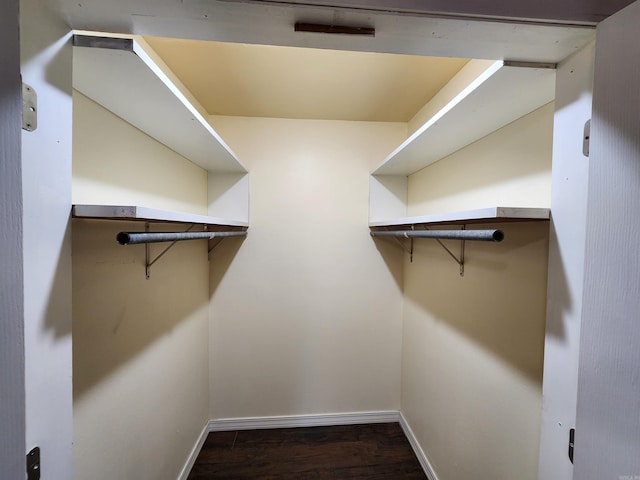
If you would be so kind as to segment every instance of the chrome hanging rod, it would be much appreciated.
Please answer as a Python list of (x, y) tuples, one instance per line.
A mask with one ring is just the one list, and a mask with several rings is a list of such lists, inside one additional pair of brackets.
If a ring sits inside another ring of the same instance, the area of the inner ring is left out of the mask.
[(419, 230), (379, 231), (375, 230), (370, 232), (372, 236), (387, 237), (422, 238), (447, 239), (479, 241), (486, 241), (501, 242), (504, 238), (504, 233), (500, 230)]
[(127, 232), (122, 232), (118, 233), (116, 239), (120, 245), (128, 245), (167, 242), (173, 242), (190, 240), (207, 239), (230, 237), (247, 236), (247, 231), (227, 231), (223, 232), (165, 232), (149, 233)]

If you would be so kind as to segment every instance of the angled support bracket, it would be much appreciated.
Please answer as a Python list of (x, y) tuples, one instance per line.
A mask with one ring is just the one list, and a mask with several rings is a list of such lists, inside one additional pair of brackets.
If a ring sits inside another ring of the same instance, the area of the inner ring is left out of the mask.
[[(166, 253), (177, 243), (177, 241), (173, 241), (165, 248), (152, 260), (150, 260), (150, 244), (148, 243), (145, 244), (145, 266), (146, 280), (150, 279), (150, 274), (151, 266), (154, 264)], [(149, 223), (145, 223), (145, 232), (148, 233), (149, 231)], [(195, 226), (192, 223), (184, 232), (188, 232)]]
[[(415, 238), (429, 238), (436, 239), (445, 250), (456, 262), (460, 267), (460, 275), (464, 277), (465, 251), (466, 240), (478, 241), (501, 242), (504, 238), (504, 233), (500, 230), (495, 229), (475, 230), (466, 230), (466, 225), (463, 224), (461, 229), (451, 230), (430, 230), (425, 224), (421, 230), (415, 230), (412, 225), (410, 230), (378, 230), (372, 229), (370, 233), (372, 237), (391, 237), (397, 240), (400, 237), (412, 239)], [(457, 257), (447, 246), (442, 243), (441, 239), (456, 240), (460, 241), (460, 253)], [(413, 243), (408, 251), (413, 257)], [(407, 250), (403, 243), (398, 241), (402, 248)]]
[(208, 251), (208, 257), (222, 242), (223, 238), (217, 237), (215, 237), (209, 240)]
[[(398, 237), (392, 237), (395, 242), (404, 250), (410, 255), (410, 261), (412, 264), (413, 260), (413, 252), (414, 242), (413, 238), (410, 238), (410, 244), (408, 248)], [(387, 226), (387, 230), (391, 230), (391, 228)], [(412, 225), (412, 229), (413, 231), (413, 227)]]
[[(460, 276), (463, 277), (464, 275), (465, 249), (465, 239), (460, 240), (460, 251), (459, 256), (456, 256), (440, 239), (436, 238), (435, 239), (440, 245), (454, 260), (458, 264), (460, 268)], [(462, 225), (461, 229), (464, 230), (466, 229), (466, 225)], [(429, 229), (425, 227), (426, 230), (430, 230)]]

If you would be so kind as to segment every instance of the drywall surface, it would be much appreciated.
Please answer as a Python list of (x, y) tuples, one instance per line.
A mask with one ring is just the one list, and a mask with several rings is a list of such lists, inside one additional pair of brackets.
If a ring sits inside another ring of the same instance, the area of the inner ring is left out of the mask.
[(409, 177), (408, 216), (423, 215), (495, 206), (532, 207), (548, 207), (550, 202), (552, 141), (554, 106), (549, 104), (414, 174)]
[[(73, 221), (73, 338), (74, 348), (73, 429), (75, 478), (110, 479), (174, 479), (178, 477), (208, 418), (208, 267), (206, 242), (180, 242), (151, 267), (151, 278), (146, 281), (144, 246), (119, 246), (114, 239), (118, 231), (144, 231), (144, 223), (78, 220)], [(207, 173), (78, 93), (74, 91), (74, 203), (132, 204), (203, 214), (207, 213)], [(184, 225), (151, 225), (151, 231), (183, 231)], [(151, 245), (152, 258), (165, 248), (166, 244)]]
[[(413, 264), (405, 259), (404, 284), (402, 392), (402, 411), (440, 480), (471, 478), (489, 480), (536, 479), (540, 432), (542, 375), (546, 309), (548, 242), (548, 222), (495, 225), (505, 232), (506, 239), (499, 245), (467, 241), (465, 255), (465, 276), (460, 278), (458, 266), (436, 241), (415, 240)], [(503, 205), (510, 206), (549, 206), (552, 130), (554, 109), (551, 103), (409, 177), (408, 215), (418, 215)], [(455, 253), (459, 248), (458, 242), (446, 242)]]
[(573, 480), (573, 466), (568, 455), (569, 430), (575, 427), (581, 316), (585, 258), (586, 214), (589, 159), (583, 155), (583, 142), (584, 124), (591, 116), (594, 58), (594, 43), (558, 65), (556, 77), (556, 94), (554, 122), (553, 173), (551, 205), (549, 264), (543, 393), (543, 406), (538, 479)]
[[(145, 279), (144, 246), (119, 246), (114, 239), (118, 231), (139, 231), (143, 224), (76, 219), (73, 223), (73, 296), (74, 384), (74, 462), (75, 478), (100, 480), (127, 479), (177, 479), (208, 418), (208, 270), (206, 242), (180, 242), (152, 267), (150, 280)], [(157, 254), (165, 245), (152, 246), (152, 254)], [(183, 228), (169, 224), (155, 229)]]
[(400, 250), (391, 243), (373, 241), (368, 230), (369, 172), (382, 156), (406, 136), (406, 124), (214, 117), (211, 122), (250, 170), (251, 226), (246, 240), (225, 240), (211, 256), (211, 415), (212, 419), (265, 416), (396, 410), (400, 405), (400, 360), (401, 354), (402, 264)]
[(73, 204), (135, 205), (207, 215), (207, 172), (132, 126), (77, 91), (73, 91), (74, 134), (73, 139), (74, 158), (73, 167)]
[[(547, 223), (497, 224), (505, 233), (506, 239), (500, 244), (467, 241), (465, 256), (465, 276), (460, 278), (458, 266), (435, 241), (415, 241), (413, 263), (405, 262), (405, 288), (402, 377), (402, 411), (439, 480), (473, 479), (484, 480), (537, 479), (544, 335), (545, 330), (548, 229)], [(457, 252), (457, 242), (447, 242)]]
[(21, 143), (20, 117), (21, 113), (19, 16), (19, 0), (11, 0), (3, 3), (3, 13), (0, 17), (0, 63), (2, 70), (0, 77), (0, 248), (2, 252), (0, 259), (0, 363), (3, 367), (0, 371), (0, 424), (0, 478), (19, 478), (24, 475), (25, 421), (25, 382), (23, 277)]
[(39, 445), (41, 451), (41, 478), (72, 479), (72, 394), (71, 243), (69, 219), (71, 207), (72, 100), (71, 93), (71, 36), (68, 26), (59, 20), (44, 2), (37, 0), (22, 0), (20, 4), (21, 79), (36, 91), (38, 99), (37, 112), (38, 116), (37, 129), (32, 132), (22, 131), (23, 250), (24, 320), (26, 418), (26, 452)]

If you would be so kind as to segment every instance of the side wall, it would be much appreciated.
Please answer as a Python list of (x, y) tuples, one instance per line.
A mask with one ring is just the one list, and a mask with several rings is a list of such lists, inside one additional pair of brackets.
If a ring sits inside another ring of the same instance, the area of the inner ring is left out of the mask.
[(553, 173), (551, 205), (552, 209), (550, 230), (549, 270), (543, 392), (543, 406), (538, 480), (573, 480), (573, 466), (568, 456), (568, 443), (571, 429), (575, 427), (576, 416), (579, 346), (585, 256), (586, 216), (589, 159), (583, 155), (583, 142), (584, 124), (591, 116), (594, 55), (594, 43), (558, 65), (557, 73), (556, 96), (554, 122)]
[[(548, 223), (489, 224), (504, 230), (506, 238), (501, 244), (466, 242), (465, 275), (460, 278), (458, 266), (435, 241), (415, 240), (413, 264), (405, 257), (402, 383), (402, 412), (439, 480), (475, 479), (488, 480), (537, 479), (537, 473), (546, 300), (548, 237)], [(515, 203), (506, 192), (513, 191), (518, 199), (522, 192), (500, 186), (522, 184), (520, 174), (541, 184), (536, 205), (549, 205), (549, 187), (541, 180), (550, 176), (553, 106), (549, 105), (411, 176), (408, 211), (410, 215), (434, 213), (435, 209), (452, 211)], [(458, 242), (447, 242), (455, 252), (459, 247)], [(495, 173), (494, 178), (486, 175), (485, 168)], [(493, 194), (493, 184), (498, 192), (497, 199)]]
[(554, 108), (552, 103), (531, 113), (409, 177), (408, 216), (466, 210), (494, 206), (529, 207), (550, 207), (552, 134)]
[(0, 465), (0, 478), (19, 478), (24, 475), (25, 432), (24, 321), (22, 227), (21, 136), (20, 126), (21, 108), (18, 0), (8, 0), (3, 3), (0, 19), (0, 230), (0, 322), (0, 379)]
[(74, 124), (73, 204), (112, 204), (135, 205), (207, 215), (207, 172), (132, 126), (79, 92), (73, 91)]
[[(145, 279), (144, 246), (117, 246), (114, 236), (120, 231), (143, 231), (143, 223), (73, 220), (73, 273), (74, 457), (75, 479), (174, 479), (178, 477), (208, 418), (208, 267), (206, 242), (181, 242), (152, 267), (150, 280)], [(74, 203), (135, 204), (202, 214), (207, 210), (207, 173), (81, 95), (74, 95)], [(185, 229), (180, 225), (153, 226), (152, 230)], [(165, 245), (152, 245), (151, 255), (159, 253)]]
[(72, 384), (71, 243), (70, 231), (72, 126), (71, 61), (72, 56), (69, 27), (52, 14), (47, 3), (40, 0), (22, 0), (20, 4), (20, 40), (23, 81), (33, 87), (38, 97), (38, 128), (32, 132), (22, 131), (22, 170), (23, 208), (25, 364), (26, 420), (26, 452), (39, 445), (41, 451), (42, 478), (72, 479)]
[(214, 117), (212, 123), (250, 170), (251, 228), (245, 242), (224, 241), (211, 257), (211, 419), (398, 410), (400, 386), (402, 271), (401, 252), (395, 245), (373, 242), (368, 231), (368, 174), (377, 161), (406, 137), (406, 124), (395, 124)]

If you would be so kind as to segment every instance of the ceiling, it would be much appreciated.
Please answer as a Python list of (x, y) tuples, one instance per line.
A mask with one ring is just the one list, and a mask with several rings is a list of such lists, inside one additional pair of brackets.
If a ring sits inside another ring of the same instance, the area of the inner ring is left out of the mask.
[[(560, 12), (572, 6), (579, 12), (601, 11), (602, 3), (621, 3), (629, 0), (544, 0), (540, 2), (528, 0), (403, 0), (397, 3), (393, 0), (319, 0), (312, 2), (274, 1), (156, 0), (48, 0), (46, 4), (59, 13), (62, 21), (73, 29), (150, 36), (262, 45), (273, 45), (351, 51), (393, 53), (425, 56), (498, 59), (538, 62), (558, 62), (580, 49), (595, 38), (595, 29), (573, 25), (573, 19), (560, 27), (554, 20), (562, 22)], [(546, 22), (517, 19), (513, 23), (489, 18), (465, 18), (462, 6), (481, 9), (495, 6), (491, 12), (499, 16), (509, 15), (516, 6), (537, 6), (554, 21)], [(295, 31), (294, 26), (296, 22), (375, 28), (375, 36), (345, 35), (329, 35)], [(415, 11), (395, 14), (389, 11), (391, 4)], [(348, 3), (358, 3), (359, 8), (341, 6)], [(437, 4), (447, 9), (434, 14)]]
[(362, 121), (407, 122), (467, 63), (467, 59), (434, 57), (242, 44), (146, 37), (148, 43), (211, 115)]
[(594, 23), (602, 20), (632, 3), (635, 0), (540, 0), (536, 1), (524, 0), (375, 0), (225, 0), (234, 2), (264, 4), (315, 5), (336, 8), (346, 8), (373, 11), (383, 11), (435, 15), (443, 15), (473, 18), (493, 18), (562, 23)]

